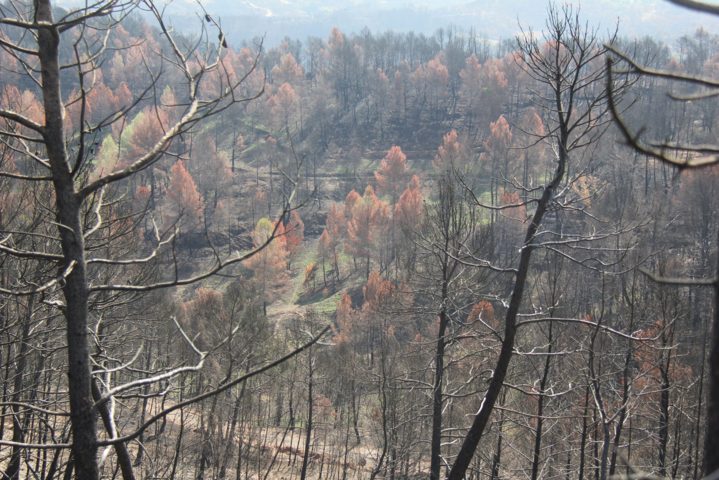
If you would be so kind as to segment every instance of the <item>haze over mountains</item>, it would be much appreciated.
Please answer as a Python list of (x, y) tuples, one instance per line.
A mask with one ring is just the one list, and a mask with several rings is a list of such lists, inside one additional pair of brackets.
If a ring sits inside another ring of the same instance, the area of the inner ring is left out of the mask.
[[(463, 30), (473, 29), (481, 37), (491, 40), (513, 37), (518, 31), (518, 23), (538, 30), (543, 27), (547, 3), (533, 0), (442, 0), (353, 0), (340, 2), (328, 0), (207, 0), (202, 3), (210, 13), (221, 18), (231, 40), (237, 42), (265, 35), (266, 46), (275, 45), (285, 37), (304, 39), (309, 36), (326, 37), (331, 28), (337, 26), (345, 33), (356, 33), (367, 27), (373, 32), (392, 30), (399, 32), (412, 30), (418, 33), (434, 33), (439, 27), (456, 26)], [(688, 11), (660, 0), (592, 0), (581, 3), (582, 16), (591, 22), (609, 29), (619, 19), (621, 35), (632, 37), (649, 35), (667, 41), (691, 32), (702, 26), (710, 31), (717, 31), (719, 23), (716, 19)], [(186, 29), (196, 25), (198, 5), (196, 1), (181, 0), (171, 4), (170, 13), (177, 28)]]

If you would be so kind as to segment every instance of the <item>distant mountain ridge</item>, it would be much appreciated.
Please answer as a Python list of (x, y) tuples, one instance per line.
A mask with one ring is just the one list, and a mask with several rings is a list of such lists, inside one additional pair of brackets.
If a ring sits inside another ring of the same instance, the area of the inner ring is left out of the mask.
[[(472, 28), (480, 36), (489, 39), (512, 38), (518, 31), (518, 24), (538, 30), (543, 26), (547, 3), (534, 0), (414, 0), (349, 0), (340, 2), (329, 0), (207, 0), (202, 2), (209, 13), (221, 19), (230, 41), (236, 44), (258, 37), (264, 37), (267, 46), (277, 45), (284, 37), (303, 40), (310, 36), (326, 38), (332, 27), (338, 26), (344, 33), (358, 33), (366, 28), (373, 32), (383, 32), (389, 30), (432, 34), (438, 29), (452, 25), (466, 31)], [(682, 35), (689, 34), (701, 26), (712, 32), (719, 31), (719, 19), (680, 8), (660, 0), (588, 0), (581, 3), (582, 17), (606, 31), (619, 21), (620, 35), (628, 37), (650, 36), (669, 42)], [(175, 27), (182, 30), (197, 29), (199, 7), (195, 0), (176, 0), (169, 5), (168, 12)], [(66, 0), (60, 4), (75, 5), (79, 0)]]

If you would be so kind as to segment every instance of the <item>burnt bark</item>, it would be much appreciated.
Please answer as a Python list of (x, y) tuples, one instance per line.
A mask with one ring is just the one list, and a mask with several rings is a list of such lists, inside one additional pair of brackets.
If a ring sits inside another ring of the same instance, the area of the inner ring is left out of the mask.
[(55, 211), (64, 262), (59, 267), (60, 276), (67, 269), (72, 269), (64, 280), (63, 292), (65, 303), (63, 311), (65, 319), (68, 362), (68, 385), (72, 434), (72, 455), (76, 478), (84, 480), (94, 480), (99, 478), (97, 460), (96, 411), (93, 407), (92, 390), (92, 381), (88, 335), (88, 283), (85, 259), (85, 245), (81, 215), (82, 197), (75, 189), (73, 171), (69, 162), (64, 140), (63, 106), (61, 97), (59, 52), (60, 34), (59, 28), (53, 23), (52, 8), (49, 0), (35, 0), (35, 13), (37, 22), (44, 25), (38, 29), (38, 54), (41, 70), (43, 104), (45, 113), (45, 123), (43, 137), (52, 174), (52, 180), (55, 193)]
[(559, 147), (558, 163), (552, 180), (544, 189), (526, 234), (515, 278), (514, 287), (505, 319), (504, 335), (499, 356), (491, 380), (480, 409), (473, 422), (463, 442), (459, 453), (450, 471), (449, 480), (460, 480), (464, 477), (490, 418), (494, 406), (500, 394), (513, 352), (517, 330), (517, 318), (527, 280), (532, 252), (535, 247), (533, 243), (537, 232), (551, 200), (557, 187), (564, 176), (568, 154), (566, 150), (566, 128), (562, 128), (564, 141)]

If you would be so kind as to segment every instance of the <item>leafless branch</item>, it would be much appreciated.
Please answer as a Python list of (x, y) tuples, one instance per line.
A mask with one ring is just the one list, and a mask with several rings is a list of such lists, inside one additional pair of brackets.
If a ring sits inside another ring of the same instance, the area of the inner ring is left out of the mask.
[(114, 444), (120, 442), (126, 442), (134, 439), (139, 436), (150, 426), (171, 413), (179, 409), (193, 404), (223, 392), (251, 378), (267, 371), (283, 363), (306, 350), (319, 341), (331, 328), (330, 324), (321, 330), (316, 336), (306, 343), (283, 356), (259, 368), (221, 385), (216, 388), (175, 404), (154, 415), (133, 432), (127, 435), (112, 440), (98, 441), (97, 446), (105, 446)]

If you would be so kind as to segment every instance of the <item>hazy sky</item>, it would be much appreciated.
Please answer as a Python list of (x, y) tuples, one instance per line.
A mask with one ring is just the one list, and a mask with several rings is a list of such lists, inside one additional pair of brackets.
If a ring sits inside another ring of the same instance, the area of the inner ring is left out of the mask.
[[(517, 33), (518, 23), (540, 30), (543, 25), (547, 2), (534, 0), (264, 0), (202, 0), (208, 11), (221, 18), (230, 38), (238, 40), (264, 35), (268, 44), (274, 43), (286, 35), (304, 40), (308, 35), (326, 37), (332, 27), (336, 26), (346, 33), (359, 32), (364, 26), (375, 32), (388, 30), (405, 31), (411, 30), (429, 34), (441, 27), (452, 25), (465, 29), (471, 28), (490, 39), (513, 37)], [(569, 2), (575, 5), (581, 4), (582, 17), (591, 23), (608, 29), (619, 20), (620, 34), (629, 37), (649, 35), (670, 41), (681, 35), (691, 33), (701, 25), (710, 32), (719, 33), (719, 18), (691, 11), (662, 0), (585, 0), (581, 2)], [(168, 10), (177, 21), (178, 28), (189, 28), (198, 21), (195, 13), (198, 9), (196, 0), (174, 0)], [(84, 3), (84, 0), (62, 0), (63, 5)]]
[[(359, 31), (366, 26), (375, 32), (390, 29), (401, 31), (413, 30), (428, 33), (451, 24), (464, 28), (472, 28), (490, 38), (513, 36), (517, 31), (518, 21), (523, 25), (537, 29), (543, 26), (547, 2), (534, 0), (350, 0), (343, 1), (328, 0), (209, 0), (208, 8), (230, 19), (237, 15), (252, 15), (258, 20), (249, 24), (238, 22), (236, 35), (243, 31), (258, 31), (264, 28), (270, 38), (275, 36), (275, 27), (291, 36), (303, 38), (303, 33), (325, 36), (333, 25), (347, 32)], [(719, 32), (719, 19), (682, 8), (661, 0), (587, 0), (573, 3), (580, 6), (583, 17), (591, 23), (599, 24), (608, 28), (619, 20), (621, 34), (628, 36), (653, 35), (667, 40), (693, 31), (701, 25), (711, 32)]]

